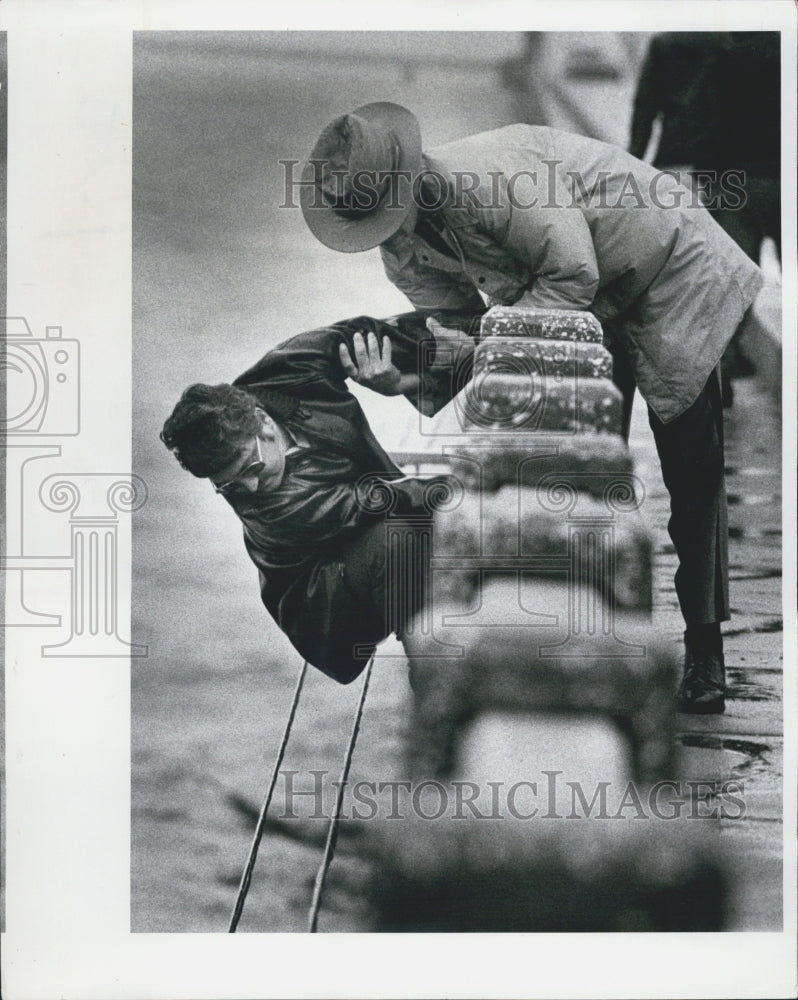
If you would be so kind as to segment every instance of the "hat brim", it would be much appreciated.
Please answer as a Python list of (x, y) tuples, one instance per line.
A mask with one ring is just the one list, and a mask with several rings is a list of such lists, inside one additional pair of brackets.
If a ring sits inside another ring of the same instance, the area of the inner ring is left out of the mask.
[(417, 118), (406, 108), (390, 102), (375, 102), (355, 109), (353, 113), (376, 125), (389, 129), (397, 138), (399, 146), (398, 170), (409, 174), (409, 180), (400, 174), (395, 189), (397, 196), (389, 198), (359, 218), (348, 217), (337, 212), (323, 201), (315, 184), (316, 168), (313, 163), (315, 147), (303, 169), (300, 193), (300, 205), (307, 225), (319, 241), (332, 249), (344, 252), (361, 252), (378, 246), (397, 232), (413, 209), (413, 187), (422, 165), (421, 133)]

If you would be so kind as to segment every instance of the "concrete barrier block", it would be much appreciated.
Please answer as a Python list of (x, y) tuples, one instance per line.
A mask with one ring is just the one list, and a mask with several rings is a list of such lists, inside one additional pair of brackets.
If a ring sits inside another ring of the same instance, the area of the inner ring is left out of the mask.
[[(648, 616), (618, 608), (581, 583), (566, 584), (525, 577), (521, 585), (509, 579), (489, 581), (482, 589), (477, 602), (437, 602), (433, 610), (432, 640), (418, 632), (407, 648), (411, 683), (415, 696), (414, 716), (407, 744), (407, 769), (415, 777), (451, 778), (457, 775), (467, 726), (483, 712), (524, 714), (541, 713), (560, 716), (608, 719), (629, 744), (628, 778), (644, 782), (677, 776), (675, 694), (681, 669), (673, 644), (653, 634)], [(530, 751), (540, 765), (545, 747), (535, 749), (535, 736), (529, 736)], [(447, 655), (446, 650), (458, 651), (458, 655)]]
[(619, 605), (647, 610), (651, 608), (651, 540), (638, 514), (639, 499), (622, 479), (615, 495), (610, 489), (601, 501), (560, 482), (555, 476), (544, 489), (504, 487), (492, 495), (466, 492), (455, 508), (434, 515), (432, 568), (442, 565), (459, 572), (464, 581), (471, 572), (471, 583), (477, 587), (481, 570), (507, 568), (535, 576), (558, 574), (575, 582), (584, 582), (611, 596)]
[(573, 342), (551, 339), (492, 336), (481, 341), (475, 349), (474, 358), (474, 375), (492, 372), (526, 375), (537, 372), (550, 380), (559, 381), (565, 378), (612, 378), (613, 364), (611, 355), (601, 344), (592, 342)]
[(454, 447), (451, 456), (451, 471), (467, 489), (492, 493), (503, 486), (517, 484), (534, 490), (545, 477), (563, 476), (577, 489), (601, 499), (612, 483), (621, 480), (631, 483), (638, 489), (642, 486), (632, 475), (633, 462), (626, 443), (619, 435), (604, 434), (600, 435), (576, 435), (519, 445), (511, 435), (496, 436), (488, 441), (478, 435)]
[(463, 429), (472, 430), (577, 433), (621, 433), (622, 398), (619, 391), (610, 380), (601, 378), (565, 378), (559, 382), (531, 373), (525, 375), (517, 374), (485, 373), (473, 379), (458, 398), (457, 405)]
[(727, 863), (715, 844), (687, 824), (637, 824), (600, 821), (515, 823), (471, 817), (455, 821), (428, 822), (414, 816), (399, 824), (383, 822), (370, 828), (375, 860), (368, 895), (375, 932), (526, 932), (719, 931), (727, 925), (729, 904)]
[(548, 310), (530, 309), (516, 305), (514, 306), (496, 306), (488, 310), (483, 316), (481, 322), (481, 338), (490, 337), (522, 337), (602, 343), (602, 328), (597, 318), (591, 312), (576, 310)]

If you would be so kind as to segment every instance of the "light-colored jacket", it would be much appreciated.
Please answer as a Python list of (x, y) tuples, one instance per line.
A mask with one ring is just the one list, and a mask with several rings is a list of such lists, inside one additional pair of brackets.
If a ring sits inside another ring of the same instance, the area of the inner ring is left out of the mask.
[[(694, 402), (763, 283), (759, 270), (678, 181), (611, 145), (546, 127), (515, 125), (454, 142), (424, 154), (427, 167), (445, 179), (448, 192), (438, 215), (444, 226), (443, 236), (455, 257), (439, 252), (419, 237), (399, 235), (380, 247), (386, 274), (418, 309), (468, 309), (480, 306), (479, 290), (492, 303), (512, 304), (520, 299), (532, 308), (590, 309), (603, 324), (607, 345), (628, 355), (642, 396), (662, 421), (671, 421)], [(742, 193), (729, 186), (730, 198)]]

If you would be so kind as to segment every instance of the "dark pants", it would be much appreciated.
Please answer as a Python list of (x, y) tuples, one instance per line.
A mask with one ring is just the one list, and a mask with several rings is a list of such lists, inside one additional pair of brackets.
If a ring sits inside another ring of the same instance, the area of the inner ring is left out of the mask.
[(319, 560), (308, 574), (297, 579), (282, 597), (276, 619), (299, 653), (323, 673), (343, 684), (350, 683), (363, 671), (378, 643), (405, 625), (423, 606), (426, 587), (425, 559), (428, 555), (429, 525), (411, 522), (379, 520), (342, 543), (330, 558)]
[(377, 644), (390, 634), (389, 621), (386, 612), (386, 563), (385, 524), (378, 522), (343, 542), (329, 558), (319, 560), (308, 574), (300, 577), (282, 595), (276, 620), (299, 653), (312, 665), (340, 683), (349, 684), (363, 671)]
[[(665, 424), (649, 409), (648, 414), (660, 461), (663, 480), (670, 495), (671, 513), (668, 528), (679, 562), (675, 578), (675, 589), (686, 625), (696, 625), (729, 620), (728, 555), (728, 528), (724, 470), (723, 415), (719, 369), (715, 369), (695, 402), (680, 416)], [(635, 383), (625, 355), (619, 353), (614, 358), (614, 379), (624, 398), (623, 433), (628, 438)]]

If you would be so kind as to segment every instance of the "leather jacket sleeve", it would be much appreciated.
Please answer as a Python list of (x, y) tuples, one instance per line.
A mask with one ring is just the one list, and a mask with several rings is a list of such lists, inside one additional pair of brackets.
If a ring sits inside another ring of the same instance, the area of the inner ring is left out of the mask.
[(361, 316), (297, 335), (281, 343), (265, 355), (234, 382), (237, 386), (252, 387), (267, 383), (270, 390), (296, 396), (305, 401), (334, 401), (347, 394), (346, 379), (339, 357), (339, 346), (342, 341), (352, 350), (354, 333), (374, 331), (379, 337), (388, 336), (391, 341), (393, 362), (403, 374), (417, 371), (419, 340), (430, 338), (422, 322), (414, 328), (403, 328), (366, 316)]
[[(406, 396), (416, 408), (427, 415), (437, 412), (461, 387), (451, 381), (448, 371), (440, 369), (430, 370), (435, 359), (435, 340), (426, 327), (426, 319), (431, 313), (407, 313), (386, 321), (364, 316), (344, 320), (329, 326), (295, 336), (277, 346), (237, 379), (235, 385), (256, 390), (261, 396), (267, 393), (304, 402), (329, 404), (355, 400), (346, 385), (346, 377), (339, 358), (339, 343), (345, 342), (351, 353), (354, 334), (373, 332), (380, 338), (387, 335), (391, 340), (393, 362), (402, 374), (416, 373), (422, 376), (422, 391)], [(436, 309), (434, 314), (445, 324), (473, 332), (478, 321), (473, 312), (452, 312)], [(480, 313), (485, 309), (480, 300)]]

